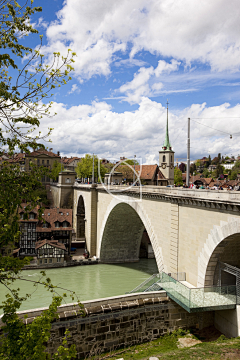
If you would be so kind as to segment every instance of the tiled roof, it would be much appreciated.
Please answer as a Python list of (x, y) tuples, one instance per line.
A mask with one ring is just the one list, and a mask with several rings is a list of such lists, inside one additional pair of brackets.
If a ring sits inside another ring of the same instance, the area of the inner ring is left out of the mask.
[[(50, 225), (47, 229), (42, 227), (44, 221), (39, 221), (39, 223), (37, 218), (35, 219), (21, 220), (19, 221), (23, 223), (26, 222), (38, 222), (36, 230), (39, 232), (49, 232), (53, 230), (55, 231), (64, 230), (72, 230), (72, 209), (53, 208), (51, 209), (45, 209), (42, 215), (43, 219)], [(58, 221), (62, 224), (65, 220), (69, 223), (69, 227), (65, 228), (61, 226), (58, 228), (55, 227), (55, 222)], [(21, 204), (22, 208), (23, 209), (19, 209), (19, 214), (23, 212), (24, 212), (24, 207), (28, 204)], [(34, 209), (30, 211), (38, 215), (38, 208), (34, 208)]]
[(46, 240), (37, 241), (35, 245), (35, 249), (37, 250), (37, 249), (42, 247), (43, 245), (47, 244), (53, 247), (58, 248), (59, 248), (66, 251), (66, 248), (64, 244), (60, 243), (56, 240), (50, 240), (44, 239)]
[(62, 159), (63, 163), (67, 165), (71, 164), (74, 160), (79, 160), (80, 162), (81, 158), (77, 157), (73, 157), (69, 158), (65, 157), (63, 158)]
[(151, 180), (153, 179), (158, 168), (158, 165), (145, 165), (139, 166), (141, 165), (135, 165), (135, 171), (139, 174), (141, 170), (140, 178), (142, 179)]
[(50, 151), (48, 151), (44, 149), (38, 149), (40, 150), (36, 150), (30, 153), (31, 154), (26, 154), (26, 156), (31, 156), (29, 157), (35, 156), (46, 155), (52, 157), (61, 158), (60, 155), (58, 155)]

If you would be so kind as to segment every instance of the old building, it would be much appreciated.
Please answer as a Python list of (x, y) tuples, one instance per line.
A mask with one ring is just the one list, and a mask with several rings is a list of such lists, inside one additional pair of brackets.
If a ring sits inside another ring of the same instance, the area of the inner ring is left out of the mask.
[(46, 240), (37, 241), (35, 247), (35, 249), (37, 257), (37, 261), (38, 265), (42, 265), (42, 264), (46, 265), (50, 265), (56, 263), (63, 263), (64, 261), (64, 255), (67, 253), (66, 248), (64, 244), (60, 243), (56, 240), (50, 240), (44, 239)]
[(45, 209), (42, 215), (43, 220), (39, 221), (38, 216), (38, 209), (36, 208), (31, 211), (28, 215), (28, 219), (24, 220), (24, 205), (26, 208), (26, 204), (22, 204), (22, 209), (19, 210), (20, 218), (20, 230), (21, 232), (19, 244), (20, 250), (20, 255), (35, 255), (35, 245), (37, 241), (42, 240), (57, 240), (59, 243), (64, 244), (69, 254), (70, 254), (71, 245), (72, 237), (72, 209), (63, 209), (57, 208), (49, 209)]
[[(59, 152), (56, 154), (52, 152), (52, 149), (48, 150), (40, 149), (27, 154), (25, 154), (25, 171), (30, 171), (31, 169), (31, 163), (32, 163), (38, 166), (43, 166), (47, 168), (51, 171), (53, 167), (54, 162), (61, 162), (61, 158)], [(48, 183), (50, 182), (50, 178), (49, 176), (45, 176), (41, 179), (43, 183)]]
[(64, 164), (64, 169), (72, 171), (75, 171), (78, 163), (81, 161), (81, 158), (77, 157), (70, 157), (72, 158), (63, 157), (62, 160), (63, 166)]

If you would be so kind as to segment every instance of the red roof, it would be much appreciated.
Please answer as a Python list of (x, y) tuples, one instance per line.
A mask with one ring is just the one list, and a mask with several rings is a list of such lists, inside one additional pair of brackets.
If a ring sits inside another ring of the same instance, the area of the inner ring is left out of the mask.
[(52, 157), (61, 158), (60, 155), (58, 155), (50, 151), (48, 151), (44, 149), (38, 149), (40, 150), (36, 150), (30, 153), (31, 154), (26, 154), (26, 156), (37, 156), (35, 157), (42, 155), (46, 155)]
[[(72, 230), (72, 209), (53, 208), (51, 209), (45, 209), (42, 215), (42, 217), (50, 226), (47, 228), (42, 228), (44, 221), (38, 221), (38, 220), (37, 216), (36, 219), (21, 220), (19, 221), (23, 223), (26, 222), (38, 222), (36, 229), (39, 232), (51, 232), (52, 230), (56, 231), (63, 230)], [(27, 204), (21, 204), (22, 208), (23, 209), (20, 208), (18, 212), (20, 214), (24, 212), (24, 206), (27, 206)], [(62, 227), (61, 225), (64, 221), (68, 221), (69, 225), (68, 227)], [(38, 215), (38, 209), (37, 207), (30, 211), (30, 213), (32, 212)], [(60, 227), (58, 228), (55, 227), (55, 223), (57, 220), (60, 224)]]
[(43, 245), (47, 244), (53, 247), (58, 248), (59, 248), (66, 251), (66, 248), (64, 244), (60, 243), (56, 240), (50, 240), (45, 239), (45, 240), (38, 241), (35, 243), (35, 247), (36, 251), (37, 249), (42, 247)]

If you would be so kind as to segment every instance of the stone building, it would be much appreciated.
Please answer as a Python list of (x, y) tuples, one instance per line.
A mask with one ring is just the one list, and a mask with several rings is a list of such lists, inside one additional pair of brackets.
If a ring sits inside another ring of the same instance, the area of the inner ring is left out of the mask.
[[(36, 165), (40, 166), (40, 165), (45, 167), (49, 169), (51, 171), (53, 167), (54, 162), (61, 162), (61, 158), (59, 152), (56, 154), (52, 152), (52, 149), (49, 151), (43, 149), (39, 149), (39, 150), (34, 151), (29, 154), (25, 154), (25, 171), (30, 171), (31, 169), (31, 162)], [(48, 183), (50, 182), (50, 178), (49, 176), (45, 176), (41, 179), (43, 183)]]
[(60, 243), (56, 240), (50, 240), (44, 239), (46, 240), (37, 241), (35, 245), (35, 249), (37, 257), (37, 261), (38, 265), (42, 265), (43, 264), (48, 265), (56, 263), (63, 263), (64, 261), (64, 256), (66, 252), (66, 248), (64, 244)]
[(64, 169), (71, 171), (75, 171), (78, 163), (81, 161), (81, 158), (77, 157), (70, 157), (72, 158), (63, 157), (62, 160), (63, 166), (64, 164)]
[(72, 209), (52, 208), (54, 209), (45, 209), (42, 215), (43, 220), (40, 221), (38, 218), (38, 208), (31, 210), (28, 215), (28, 219), (24, 220), (24, 209), (27, 204), (22, 204), (22, 209), (19, 210), (20, 218), (20, 230), (21, 232), (19, 244), (20, 249), (19, 254), (23, 256), (30, 255), (32, 256), (36, 254), (35, 247), (37, 241), (42, 240), (57, 240), (59, 243), (64, 244), (70, 254), (71, 245), (72, 237)]
[(173, 151), (169, 140), (168, 121), (168, 102), (167, 104), (167, 116), (166, 131), (165, 140), (163, 145), (162, 150), (159, 151), (159, 167), (164, 177), (164, 178), (168, 180), (168, 185), (174, 185), (174, 151)]

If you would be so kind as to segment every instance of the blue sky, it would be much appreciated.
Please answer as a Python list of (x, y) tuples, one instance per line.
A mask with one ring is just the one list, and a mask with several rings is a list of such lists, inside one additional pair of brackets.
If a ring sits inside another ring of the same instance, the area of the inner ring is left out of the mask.
[[(49, 125), (54, 127), (52, 138), (54, 151), (59, 150), (63, 156), (82, 155), (93, 152), (102, 157), (115, 158), (136, 155), (143, 158), (143, 162), (156, 163), (164, 138), (166, 118), (166, 101), (169, 100), (169, 119), (170, 139), (177, 157), (186, 158), (186, 126), (188, 116), (203, 124), (191, 122), (191, 159), (199, 158), (209, 153), (213, 156), (218, 153), (239, 155), (240, 151), (236, 134), (230, 142), (229, 134), (239, 133), (240, 108), (239, 104), (240, 88), (240, 25), (239, 20), (240, 10), (238, 1), (216, 0), (209, 1), (181, 0), (176, 3), (172, 0), (107, 0), (103, 1), (87, 0), (35, 0), (34, 4), (43, 8), (42, 13), (35, 15), (32, 20), (44, 38), (42, 50), (47, 62), (53, 51), (60, 51), (63, 55), (69, 47), (77, 53), (73, 80), (55, 93), (53, 110), (57, 112), (55, 119), (44, 119), (41, 126), (44, 132)], [(24, 40), (32, 47), (37, 45), (38, 37), (31, 35)], [(225, 134), (212, 129), (223, 130)]]

